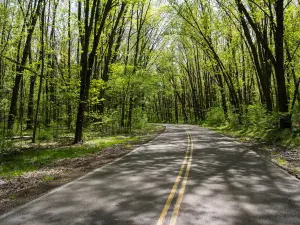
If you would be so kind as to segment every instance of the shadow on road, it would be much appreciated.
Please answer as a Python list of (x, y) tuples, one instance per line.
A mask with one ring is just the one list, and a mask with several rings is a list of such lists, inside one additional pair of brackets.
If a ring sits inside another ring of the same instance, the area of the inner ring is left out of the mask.
[[(236, 143), (233, 139), (221, 135), (214, 132), (199, 128), (191, 128), (194, 141), (194, 146), (195, 150), (187, 194), (186, 194), (181, 217), (178, 224), (203, 224), (207, 222), (210, 224), (230, 224), (234, 225), (257, 224), (271, 225), (278, 224), (300, 225), (300, 183), (295, 179), (268, 162), (262, 159), (247, 147), (240, 143)], [(194, 219), (189, 220), (184, 219), (189, 217)]]
[(178, 224), (188, 225), (203, 224), (228, 224), (232, 225), (259, 224), (269, 225), (278, 224), (299, 225), (300, 197), (299, 182), (290, 177), (277, 168), (261, 159), (252, 151), (228, 138), (207, 130), (191, 126), (169, 126), (168, 131), (150, 144), (144, 146), (142, 150), (136, 151), (115, 163), (105, 167), (90, 175), (25, 207), (1, 220), (0, 224), (47, 224), (51, 225), (62, 224), (126, 225), (149, 224), (155, 224), (165, 203), (183, 160), (187, 145), (187, 135), (184, 128), (189, 129), (193, 137), (194, 149), (193, 162), (186, 192), (181, 208)]

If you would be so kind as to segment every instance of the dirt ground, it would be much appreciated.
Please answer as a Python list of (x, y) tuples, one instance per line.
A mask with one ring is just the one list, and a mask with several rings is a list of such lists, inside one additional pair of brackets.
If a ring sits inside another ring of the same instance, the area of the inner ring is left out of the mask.
[(298, 149), (289, 149), (282, 146), (269, 144), (269, 143), (258, 142), (251, 140), (243, 140), (244, 144), (249, 147), (254, 151), (258, 153), (261, 157), (269, 161), (285, 170), (290, 174), (294, 176), (298, 179), (300, 180), (300, 150)]
[(148, 136), (137, 142), (128, 143), (107, 148), (97, 153), (89, 155), (84, 157), (78, 158), (59, 160), (53, 164), (36, 171), (24, 173), (23, 175), (4, 181), (0, 180), (0, 215), (5, 213), (18, 206), (26, 203), (37, 198), (43, 194), (50, 191), (55, 188), (72, 181), (97, 168), (99, 168), (127, 154), (136, 148), (148, 142), (163, 132), (163, 130), (152, 136)]

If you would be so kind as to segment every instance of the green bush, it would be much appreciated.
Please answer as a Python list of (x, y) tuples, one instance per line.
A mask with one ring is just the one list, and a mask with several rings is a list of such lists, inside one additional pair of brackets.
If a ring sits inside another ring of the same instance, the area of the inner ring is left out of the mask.
[(230, 126), (233, 127), (238, 127), (242, 124), (240, 124), (240, 119), (238, 114), (233, 112), (233, 110), (229, 110), (228, 113), (228, 117), (229, 121), (228, 121)]
[(11, 141), (7, 141), (5, 138), (1, 137), (0, 140), (0, 156), (6, 154), (10, 152), (12, 147), (12, 143)]
[(142, 108), (135, 108), (133, 112), (132, 125), (135, 128), (141, 128), (145, 127), (148, 121), (147, 116), (145, 112), (145, 111), (142, 110)]
[(52, 140), (53, 138), (53, 132), (49, 130), (43, 129), (41, 129), (38, 133), (38, 140)]
[(244, 125), (250, 126), (254, 126), (260, 128), (265, 129), (267, 128), (272, 129), (276, 127), (278, 122), (278, 117), (277, 113), (268, 113), (266, 109), (263, 106), (259, 105), (252, 105), (248, 106), (246, 115), (243, 116), (243, 121)]
[(298, 105), (296, 105), (293, 111), (292, 122), (293, 122), (293, 126), (297, 128), (299, 128), (300, 126), (300, 106)]
[(222, 109), (222, 108), (217, 107), (213, 107), (208, 111), (206, 116), (208, 125), (213, 126), (217, 126), (222, 125), (226, 122), (224, 112)]

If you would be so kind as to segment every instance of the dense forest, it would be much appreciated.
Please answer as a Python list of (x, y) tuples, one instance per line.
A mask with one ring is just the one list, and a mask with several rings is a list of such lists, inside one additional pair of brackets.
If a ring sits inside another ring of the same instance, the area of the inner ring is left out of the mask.
[(1, 140), (29, 132), (33, 143), (42, 136), (45, 130), (58, 137), (62, 131), (68, 130), (74, 134), (74, 143), (82, 143), (85, 129), (97, 129), (109, 127), (122, 132), (131, 132), (132, 127), (143, 127), (147, 122), (200, 124), (206, 121), (212, 125), (230, 124), (244, 126), (259, 126), (270, 129), (288, 129), (299, 126), (300, 118), (300, 0), (171, 0), (167, 1), (133, 0), (1, 0), (0, 4), (0, 122)]

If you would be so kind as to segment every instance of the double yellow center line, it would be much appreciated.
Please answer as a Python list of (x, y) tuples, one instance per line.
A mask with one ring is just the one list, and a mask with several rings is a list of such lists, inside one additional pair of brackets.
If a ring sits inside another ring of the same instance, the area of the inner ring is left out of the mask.
[[(177, 200), (174, 207), (170, 222), (169, 224), (171, 225), (175, 225), (178, 217), (179, 211), (181, 204), (185, 191), (189, 175), (192, 162), (193, 152), (193, 148), (192, 137), (189, 131), (186, 131), (188, 136), (188, 147), (185, 154), (184, 160), (182, 164), (179, 172), (177, 176), (173, 187), (171, 191), (164, 207), (162, 211), (159, 219), (156, 225), (163, 225), (167, 214), (177, 191), (181, 180), (182, 180), (181, 186), (178, 193)], [(184, 176), (183, 175), (184, 172)]]

